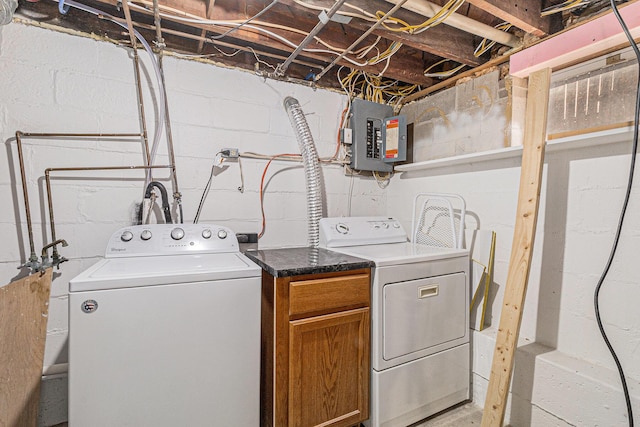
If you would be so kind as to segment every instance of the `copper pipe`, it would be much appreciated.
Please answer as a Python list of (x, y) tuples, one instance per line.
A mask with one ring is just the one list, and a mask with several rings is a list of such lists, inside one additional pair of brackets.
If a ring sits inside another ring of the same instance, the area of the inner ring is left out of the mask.
[(16, 131), (16, 141), (18, 153), (19, 165), (23, 190), (23, 195), (28, 232), (30, 250), (30, 254), (28, 264), (37, 268), (36, 263), (39, 261), (35, 251), (35, 247), (33, 235), (33, 230), (30, 207), (22, 145), (22, 137), (39, 138), (58, 138), (62, 137), (71, 138), (113, 138), (138, 137), (143, 136), (139, 133), (49, 133), (33, 133)]
[(159, 9), (159, 5), (158, 0), (153, 0), (153, 6), (154, 24), (156, 28), (156, 44), (161, 51), (164, 47), (164, 40), (162, 36), (161, 21)]
[(150, 165), (150, 153), (148, 139), (148, 135), (146, 123), (146, 119), (144, 107), (143, 94), (141, 80), (141, 75), (140, 71), (138, 49), (134, 47), (133, 51), (134, 55), (134, 70), (135, 74), (136, 84), (138, 99), (138, 106), (140, 118), (142, 129), (142, 134), (145, 150), (146, 158), (146, 165)]
[(37, 262), (38, 258), (35, 252), (34, 240), (29, 201), (24, 162), (21, 139), (22, 133), (19, 131), (16, 132), (16, 138), (22, 185), (23, 189), (23, 196), (27, 223), (30, 251), (29, 262)]
[(89, 138), (99, 138), (103, 137), (107, 138), (126, 137), (141, 137), (144, 135), (140, 133), (30, 133), (17, 131), (16, 134), (26, 137), (34, 137), (55, 138), (59, 137), (82, 138), (84, 137)]
[(110, 166), (88, 167), (71, 167), (49, 168), (45, 169), (45, 175), (49, 216), (51, 231), (51, 238), (53, 242), (57, 241), (56, 235), (52, 196), (51, 185), (51, 178), (50, 176), (51, 172), (60, 172), (65, 171), (69, 172), (82, 171), (116, 170), (157, 169), (162, 169), (160, 168), (175, 170), (175, 165), (154, 165), (150, 166), (147, 165), (143, 166)]
[[(160, 74), (162, 81), (162, 87), (164, 91), (165, 109), (165, 122), (169, 159), (170, 164), (175, 165), (176, 163), (175, 159), (174, 146), (172, 136), (172, 132), (169, 114), (168, 98), (166, 93), (166, 89), (163, 65), (163, 49), (161, 48), (159, 59)], [(176, 172), (174, 167), (171, 175), (173, 191), (173, 198), (176, 203), (181, 204), (181, 194), (179, 190)], [(184, 220), (180, 217), (180, 221)]]
[(167, 169), (171, 169), (175, 167), (174, 165), (153, 165), (149, 166), (145, 165), (139, 166), (112, 166), (90, 167), (75, 167), (53, 168), (48, 168), (44, 171), (56, 172), (61, 171), (88, 171), (111, 170), (125, 170), (148, 169), (157, 169), (162, 168)]
[(127, 0), (121, 2), (124, 12), (129, 35), (133, 49), (137, 49), (137, 41), (134, 32), (130, 9)]
[[(164, 97), (164, 106), (160, 106), (165, 109), (165, 129), (166, 133), (169, 159), (170, 164), (176, 165), (170, 117), (163, 63), (165, 43), (162, 34), (161, 21), (158, 0), (153, 0), (154, 23), (156, 30), (156, 44), (159, 48), (158, 63), (160, 73), (161, 87)], [(176, 170), (173, 168), (171, 176), (174, 202), (178, 204), (180, 213), (182, 212), (181, 205), (181, 194), (178, 185)], [(184, 221), (180, 214), (180, 222)]]
[(45, 176), (47, 196), (49, 212), (49, 219), (51, 227), (51, 241), (53, 242), (57, 241), (54, 223), (54, 216), (52, 206), (53, 206), (52, 201), (51, 187), (50, 176), (49, 177), (50, 170), (46, 168), (45, 172)]

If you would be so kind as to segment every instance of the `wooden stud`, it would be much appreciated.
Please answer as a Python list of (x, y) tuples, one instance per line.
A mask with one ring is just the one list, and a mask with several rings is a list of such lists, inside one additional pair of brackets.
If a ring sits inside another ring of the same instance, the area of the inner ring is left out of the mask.
[(529, 78), (523, 153), (517, 211), (511, 254), (502, 310), (482, 420), (481, 427), (498, 427), (503, 423), (521, 322), (531, 262), (536, 227), (544, 157), (551, 71), (549, 68), (534, 72)]
[(37, 422), (45, 342), (52, 269), (50, 268), (43, 272), (31, 275), (0, 288), (0, 370), (0, 426), (35, 426)]
[[(554, 35), (535, 45), (521, 51), (511, 57), (510, 66), (510, 74), (515, 76), (524, 78), (534, 71), (549, 67), (555, 71), (613, 51), (630, 45), (615, 16), (609, 8), (601, 15), (580, 25)], [(635, 40), (640, 39), (640, 2), (628, 2), (621, 6), (619, 10), (626, 23), (631, 34)]]
[[(206, 0), (206, 19), (211, 20), (213, 16), (213, 12), (215, 3), (215, 0)], [(207, 31), (206, 29), (202, 29), (201, 32), (200, 37), (203, 38), (199, 41), (197, 51), (198, 54), (201, 54), (203, 50)]]
[[(473, 52), (477, 44), (476, 37), (471, 34), (447, 25), (438, 25), (425, 32), (414, 34), (390, 31), (380, 27), (372, 34), (394, 41), (400, 42), (421, 51), (427, 52), (439, 57), (447, 58), (471, 66), (478, 66), (484, 61), (474, 56)], [(349, 5), (372, 11), (382, 10), (386, 12), (391, 6), (383, 0), (349, 0)], [(425, 20), (425, 17), (405, 9), (400, 9), (392, 16), (409, 23), (419, 23)], [(364, 31), (368, 30), (372, 22), (356, 18), (349, 23), (350, 27)], [(335, 0), (306, 0), (306, 4), (329, 9)], [(304, 10), (293, 0), (281, 0), (280, 3), (291, 6), (295, 10)], [(350, 11), (350, 8), (343, 7), (340, 11)]]
[(468, 0), (469, 3), (527, 32), (539, 37), (542, 37), (550, 33), (551, 23), (551, 16), (541, 16), (541, 2), (530, 0), (523, 0), (516, 2), (509, 0)]

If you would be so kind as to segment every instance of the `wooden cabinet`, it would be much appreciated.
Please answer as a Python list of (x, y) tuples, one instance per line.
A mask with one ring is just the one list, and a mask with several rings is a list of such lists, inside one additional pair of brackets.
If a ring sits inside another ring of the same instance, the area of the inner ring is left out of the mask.
[(262, 341), (261, 398), (261, 425), (269, 427), (353, 426), (368, 418), (370, 370), (370, 269), (361, 269), (345, 272), (276, 278), (263, 271)]

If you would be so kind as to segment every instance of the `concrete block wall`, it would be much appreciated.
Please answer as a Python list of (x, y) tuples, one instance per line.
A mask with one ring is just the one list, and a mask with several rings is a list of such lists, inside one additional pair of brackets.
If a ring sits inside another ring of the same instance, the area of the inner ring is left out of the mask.
[(430, 160), (501, 148), (510, 145), (511, 127), (510, 115), (511, 107), (507, 90), (503, 81), (499, 80), (499, 70), (496, 70), (448, 90), (442, 91), (430, 96), (419, 102), (412, 103), (403, 107), (402, 114), (407, 116), (408, 123), (414, 123), (414, 162)]
[[(0, 28), (0, 135), (5, 146), (0, 152), (0, 198), (5, 201), (0, 212), (0, 286), (27, 273), (16, 268), (28, 257), (28, 244), (14, 132), (140, 132), (132, 59), (128, 50), (108, 43), (15, 23)], [(339, 116), (347, 101), (343, 94), (287, 83), (265, 80), (250, 73), (165, 56), (164, 65), (175, 148), (179, 188), (182, 193), (185, 221), (192, 223), (216, 153), (225, 146), (269, 155), (300, 152), (282, 102), (287, 95), (299, 99), (321, 157), (334, 154)], [(58, 237), (67, 239), (69, 246), (59, 251), (71, 261), (64, 263), (53, 281), (44, 366), (52, 374), (45, 383), (40, 425), (50, 425), (66, 420), (66, 389), (68, 281), (102, 257), (108, 237), (119, 228), (130, 225), (143, 191), (144, 174), (139, 171), (55, 174), (53, 196)], [(24, 148), (37, 254), (50, 239), (46, 198), (40, 178), (47, 167), (78, 166), (143, 165), (141, 141), (24, 139)], [(300, 163), (273, 162), (267, 174), (265, 204), (267, 227), (260, 248), (307, 245), (305, 176)], [(229, 162), (215, 172), (210, 191), (199, 222), (215, 222), (243, 232), (259, 232), (261, 225), (259, 194), (260, 179), (266, 160), (243, 159), (244, 193), (237, 190), (241, 183), (239, 163)], [(322, 166), (326, 198), (325, 215), (347, 215), (349, 189), (353, 184), (352, 215), (373, 215), (386, 213), (386, 194), (373, 179), (345, 177), (341, 166)], [(149, 135), (152, 140), (156, 110), (148, 87), (156, 82), (143, 81)], [(162, 139), (155, 164), (168, 164), (166, 143)], [(154, 172), (154, 178), (164, 183), (170, 193), (171, 184), (167, 170)], [(150, 63), (141, 50), (143, 76), (154, 76)], [(156, 214), (153, 222), (163, 222)]]
[[(626, 426), (626, 413), (620, 384), (613, 362), (597, 329), (593, 305), (593, 292), (610, 250), (626, 185), (632, 139), (629, 132), (629, 141), (547, 153), (543, 175), (539, 216), (528, 288), (521, 329), (521, 344), (516, 357), (510, 407), (506, 420), (514, 426)], [(520, 171), (519, 157), (395, 174), (388, 188), (388, 215), (400, 218), (405, 226), (410, 227), (412, 198), (418, 192), (458, 193), (467, 200), (467, 229), (495, 230), (497, 241), (494, 279), (488, 304), (489, 329), (473, 334), (473, 395), (475, 403), (480, 406), (484, 404), (512, 244)], [(633, 192), (618, 252), (601, 293), (601, 313), (607, 331), (625, 369), (635, 411), (635, 423), (640, 421), (640, 314), (636, 306), (640, 296), (635, 258), (640, 246), (640, 189), (636, 186)], [(461, 138), (472, 142), (483, 137), (472, 127), (456, 130)], [(405, 107), (410, 115), (429, 107), (434, 103), (427, 98)], [(503, 119), (487, 118), (485, 126), (502, 128)], [(419, 152), (428, 141), (423, 140), (413, 149)], [(460, 86), (444, 92), (460, 93)], [(635, 85), (620, 90), (634, 92)], [(441, 92), (439, 98), (451, 96)]]

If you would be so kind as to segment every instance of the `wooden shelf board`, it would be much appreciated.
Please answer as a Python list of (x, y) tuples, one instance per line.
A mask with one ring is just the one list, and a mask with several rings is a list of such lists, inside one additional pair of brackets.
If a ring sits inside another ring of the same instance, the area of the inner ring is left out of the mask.
[[(548, 135), (546, 149), (547, 153), (571, 149), (575, 149), (621, 142), (630, 141), (632, 137), (633, 127), (629, 123), (625, 123), (626, 126), (621, 127), (613, 125), (603, 130), (599, 130), (591, 132), (576, 133), (577, 132)], [(401, 172), (408, 172), (446, 167), (460, 165), (470, 165), (475, 163), (489, 161), (518, 157), (522, 155), (522, 146), (515, 146), (475, 153), (471, 153), (458, 156), (432, 160), (396, 166), (394, 171)]]

